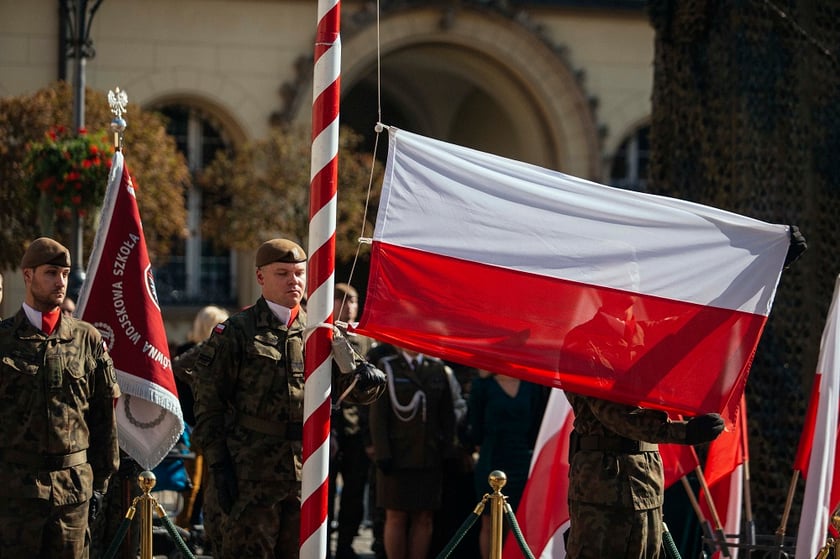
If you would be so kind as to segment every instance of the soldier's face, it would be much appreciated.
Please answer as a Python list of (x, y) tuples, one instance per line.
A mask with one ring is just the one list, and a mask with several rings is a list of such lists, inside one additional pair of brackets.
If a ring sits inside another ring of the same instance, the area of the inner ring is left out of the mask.
[(267, 300), (286, 307), (293, 308), (299, 304), (305, 291), (306, 277), (306, 263), (291, 263), (275, 262), (257, 269), (256, 274), (258, 283), (262, 288), (262, 294)]
[(334, 300), (334, 319), (346, 322), (355, 322), (358, 312), (358, 297), (349, 295), (346, 298), (339, 294), (337, 294)]
[(24, 270), (24, 279), (27, 290), (26, 297), (26, 302), (35, 309), (43, 312), (52, 310), (61, 304), (65, 298), (70, 269), (71, 268), (51, 265), (42, 265), (35, 268), (28, 268)]

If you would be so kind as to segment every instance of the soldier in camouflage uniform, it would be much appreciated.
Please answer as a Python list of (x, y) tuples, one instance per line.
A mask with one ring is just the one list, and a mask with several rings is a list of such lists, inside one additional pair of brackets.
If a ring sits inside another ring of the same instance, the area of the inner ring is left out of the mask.
[(69, 251), (51, 238), (39, 238), (31, 243), (21, 261), (26, 291), (24, 304), (16, 315), (0, 323), (0, 462), (6, 481), (0, 485), (0, 556), (19, 558), (81, 559), (89, 556), (89, 519), (96, 516), (111, 476), (119, 466), (117, 435), (113, 400), (120, 395), (112, 363), (99, 332), (91, 325), (61, 313), (60, 306), (65, 296), (71, 263)]
[[(653, 559), (660, 557), (663, 525), (664, 473), (657, 443), (696, 444), (711, 441), (723, 431), (724, 423), (718, 414), (701, 415), (688, 421), (671, 421), (664, 411), (646, 409), (566, 392), (575, 415), (574, 428), (570, 440), (569, 500), (570, 522), (566, 550), (568, 559), (636, 558)], [(610, 294), (594, 318), (569, 332), (564, 340), (563, 353), (570, 359), (585, 360), (594, 374), (603, 369), (617, 370), (627, 366), (644, 344), (646, 326), (635, 322), (632, 310), (633, 298), (619, 294)]]
[[(262, 244), (256, 253), (256, 276), (263, 293), (255, 305), (236, 314), (218, 326), (199, 354), (194, 373), (196, 425), (193, 437), (203, 452), (211, 473), (205, 507), (220, 507), (221, 549), (214, 549), (215, 559), (248, 558), (295, 558), (299, 556), (304, 378), (304, 339), (305, 313), (300, 307), (306, 281), (306, 255), (301, 247), (289, 240), (275, 239)], [(370, 403), (384, 391), (384, 374), (364, 362), (351, 374), (333, 373), (333, 390), (342, 393), (357, 381), (347, 398), (358, 403)]]

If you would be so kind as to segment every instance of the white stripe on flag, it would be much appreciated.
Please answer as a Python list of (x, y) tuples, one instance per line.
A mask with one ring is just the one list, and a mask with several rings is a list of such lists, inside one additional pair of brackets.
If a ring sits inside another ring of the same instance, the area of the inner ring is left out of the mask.
[[(374, 239), (460, 259), (589, 284), (765, 315), (769, 313), (789, 241), (787, 226), (770, 224), (714, 208), (681, 200), (612, 188), (572, 176), (391, 128), (386, 182), (400, 188), (383, 188)], [(634, 262), (635, 266), (617, 267), (614, 262)], [(481, 242), (464, 242), (466, 237)]]
[(831, 503), (832, 487), (836, 456), (836, 443), (838, 431), (838, 404), (840, 400), (840, 361), (837, 356), (840, 345), (840, 277), (838, 275), (832, 300), (822, 337), (817, 372), (821, 377), (819, 392), (819, 401), (803, 502), (797, 536), (796, 559), (812, 559), (826, 542), (829, 518), (836, 503)]

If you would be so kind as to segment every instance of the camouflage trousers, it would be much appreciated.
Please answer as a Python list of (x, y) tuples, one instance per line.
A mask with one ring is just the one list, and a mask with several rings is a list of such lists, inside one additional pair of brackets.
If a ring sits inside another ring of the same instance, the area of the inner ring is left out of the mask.
[(0, 558), (53, 559), (88, 559), (90, 539), (88, 528), (88, 502), (78, 504), (54, 506), (48, 501), (39, 499), (10, 498), (0, 499)]
[(299, 558), (300, 534), (300, 484), (295, 482), (266, 482), (238, 480), (238, 495), (229, 515), (220, 514), (217, 519), (220, 523), (219, 530), (211, 529), (211, 532), (221, 532), (221, 553), (214, 552), (213, 559), (238, 559), (243, 558), (280, 559), (295, 559)]
[(570, 526), (566, 548), (568, 559), (659, 559), (662, 542), (663, 518), (661, 508), (637, 511), (632, 509), (619, 508), (602, 505), (586, 504), (570, 500)]

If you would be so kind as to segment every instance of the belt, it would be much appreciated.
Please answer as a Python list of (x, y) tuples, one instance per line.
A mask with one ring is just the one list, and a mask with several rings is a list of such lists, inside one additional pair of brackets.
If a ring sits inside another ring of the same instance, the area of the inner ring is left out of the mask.
[(658, 451), (658, 445), (656, 444), (620, 437), (605, 437), (597, 435), (578, 436), (578, 449), (584, 451), (595, 451), (612, 452), (629, 454)]
[(278, 422), (266, 420), (257, 417), (246, 415), (241, 415), (237, 417), (237, 424), (246, 429), (268, 435), (282, 437), (288, 440), (302, 441), (302, 423), (284, 421)]
[(64, 455), (45, 455), (12, 449), (0, 449), (0, 460), (8, 463), (33, 467), (42, 470), (48, 470), (53, 471), (72, 467), (87, 463), (87, 453), (85, 449)]

